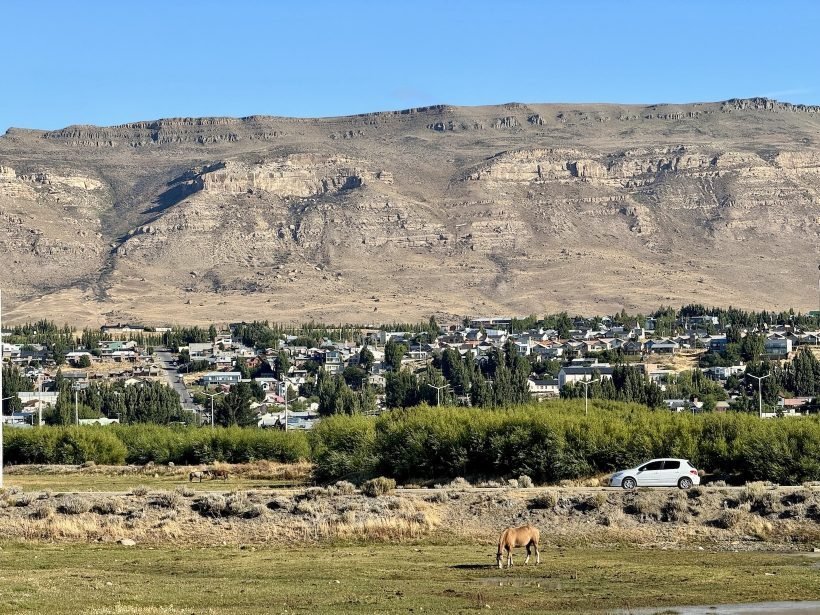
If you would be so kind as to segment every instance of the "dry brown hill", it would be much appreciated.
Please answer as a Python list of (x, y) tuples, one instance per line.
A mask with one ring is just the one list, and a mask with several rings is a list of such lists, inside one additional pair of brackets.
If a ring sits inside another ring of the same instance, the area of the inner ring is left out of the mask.
[(16, 321), (47, 317), (79, 325), (131, 319), (153, 324), (243, 320), (403, 321), (438, 315), (542, 313), (559, 309), (588, 313), (647, 310), (662, 304), (701, 303), (750, 307), (815, 309), (817, 302), (818, 223), (820, 211), (820, 108), (753, 99), (687, 105), (506, 105), (470, 108), (441, 106), (339, 118), (301, 119), (272, 117), (171, 119), (109, 127), (75, 126), (56, 131), (10, 129), (0, 140), (0, 247), (5, 314)]

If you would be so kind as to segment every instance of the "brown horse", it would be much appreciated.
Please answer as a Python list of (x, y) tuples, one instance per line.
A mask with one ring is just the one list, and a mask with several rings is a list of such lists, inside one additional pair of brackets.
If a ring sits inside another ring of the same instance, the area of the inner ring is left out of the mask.
[(505, 549), (507, 553), (507, 567), (512, 567), (512, 554), (513, 548), (522, 546), (526, 547), (527, 553), (525, 564), (529, 562), (532, 547), (534, 547), (536, 556), (536, 564), (540, 564), (540, 555), (538, 544), (540, 538), (540, 534), (539, 530), (529, 524), (514, 528), (508, 528), (503, 531), (499, 539), (497, 555), (497, 562), (499, 569), (503, 568), (502, 560)]
[(229, 476), (229, 472), (224, 469), (215, 469), (210, 471), (212, 479), (221, 479), (227, 481)]

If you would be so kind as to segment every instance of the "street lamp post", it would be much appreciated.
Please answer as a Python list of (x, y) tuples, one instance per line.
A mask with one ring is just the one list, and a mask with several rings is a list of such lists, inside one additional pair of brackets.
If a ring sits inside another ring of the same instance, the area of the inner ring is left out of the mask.
[(589, 385), (596, 382), (599, 382), (599, 379), (589, 380), (583, 380), (577, 382), (585, 386), (585, 416), (589, 415), (588, 414), (588, 395)]
[(751, 374), (745, 374), (751, 377), (757, 379), (758, 383), (759, 395), (759, 418), (762, 418), (762, 379), (769, 377), (772, 374), (767, 374), (763, 376), (758, 377)]
[(440, 385), (438, 386), (427, 383), (427, 386), (434, 388), (437, 392), (437, 406), (440, 406), (440, 396), (441, 390), (448, 388), (449, 385)]

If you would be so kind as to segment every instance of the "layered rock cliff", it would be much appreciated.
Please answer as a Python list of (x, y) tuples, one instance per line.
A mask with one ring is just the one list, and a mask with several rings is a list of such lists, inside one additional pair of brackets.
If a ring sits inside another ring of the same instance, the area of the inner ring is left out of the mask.
[(128, 318), (152, 323), (225, 321), (238, 319), (376, 321), (493, 313), (520, 314), (566, 309), (575, 312), (652, 309), (661, 303), (699, 302), (750, 307), (816, 309), (817, 224), (820, 219), (820, 109), (761, 99), (686, 105), (507, 105), (471, 108), (441, 106), (340, 118), (298, 119), (272, 117), (175, 119), (107, 127), (70, 127), (56, 131), (10, 130), (0, 140), (0, 251), (5, 265), (0, 276), (14, 320), (50, 317), (79, 323)]

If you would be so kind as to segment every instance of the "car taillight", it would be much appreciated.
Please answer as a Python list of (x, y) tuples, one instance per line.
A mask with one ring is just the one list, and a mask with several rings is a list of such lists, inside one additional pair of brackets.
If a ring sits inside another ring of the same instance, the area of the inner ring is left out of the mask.
[(693, 469), (691, 471), (690, 469), (690, 474), (694, 475), (698, 475), (698, 474), (697, 470)]

